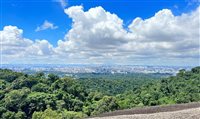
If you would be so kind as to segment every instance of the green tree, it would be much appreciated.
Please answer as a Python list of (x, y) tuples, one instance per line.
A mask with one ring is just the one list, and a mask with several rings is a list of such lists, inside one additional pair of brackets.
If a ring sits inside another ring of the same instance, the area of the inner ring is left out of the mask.
[(33, 119), (62, 119), (62, 115), (55, 111), (50, 108), (47, 109), (43, 112), (34, 112), (32, 118)]
[(20, 111), (19, 111), (15, 114), (14, 118), (15, 116), (15, 119), (26, 119), (26, 114), (24, 112)]
[(94, 110), (92, 113), (92, 115), (101, 114), (99, 113), (107, 112), (111, 111), (116, 110), (120, 107), (119, 106), (117, 103), (115, 98), (110, 96), (105, 96), (99, 101), (98, 101)]
[(2, 114), (2, 119), (15, 119), (15, 112), (10, 111), (6, 111), (6, 112)]
[(51, 73), (52, 74), (48, 74), (48, 80), (51, 84), (52, 83), (59, 79), (60, 78), (56, 75)]
[(27, 94), (28, 93), (31, 91), (27, 88), (22, 88), (24, 89), (17, 90), (13, 90), (5, 95), (4, 102), (5, 107), (11, 111), (13, 111), (17, 112), (19, 108), (20, 110), (23, 104), (23, 101), (25, 101)]

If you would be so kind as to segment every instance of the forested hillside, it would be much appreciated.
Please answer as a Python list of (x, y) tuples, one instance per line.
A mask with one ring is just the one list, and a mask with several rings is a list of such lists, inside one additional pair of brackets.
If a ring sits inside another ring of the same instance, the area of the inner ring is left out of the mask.
[(52, 74), (48, 74), (47, 76), (43, 73), (39, 73), (32, 75), (16, 72), (10, 70), (2, 69), (0, 71), (0, 118), (5, 119), (25, 119), (29, 118), (38, 119), (46, 119), (49, 117), (57, 119), (66, 119), (81, 118), (85, 117), (99, 114), (105, 112), (121, 109), (131, 108), (135, 107), (172, 104), (180, 103), (195, 102), (200, 101), (200, 67), (196, 67), (189, 71), (181, 70), (176, 76), (172, 76), (167, 78), (157, 79), (152, 79), (152, 77), (147, 78), (143, 79), (142, 77), (138, 78), (124, 78), (115, 80), (113, 79), (93, 79), (89, 78), (81, 79), (76, 79), (72, 77), (63, 77), (61, 78), (56, 75)]

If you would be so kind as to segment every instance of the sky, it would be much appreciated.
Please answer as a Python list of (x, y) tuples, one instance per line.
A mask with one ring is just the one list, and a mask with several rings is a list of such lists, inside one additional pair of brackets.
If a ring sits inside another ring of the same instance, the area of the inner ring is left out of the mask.
[(165, 65), (198, 66), (200, 65), (200, 19), (200, 13), (199, 0), (114, 0), (32, 0), (0, 0), (0, 26), (1, 64), (113, 64), (146, 65)]

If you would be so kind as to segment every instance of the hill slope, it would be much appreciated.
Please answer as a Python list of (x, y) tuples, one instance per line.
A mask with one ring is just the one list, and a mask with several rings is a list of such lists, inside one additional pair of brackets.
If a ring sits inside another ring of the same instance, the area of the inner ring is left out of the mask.
[[(11, 119), (29, 119), (31, 118), (36, 119), (41, 118), (39, 119), (54, 118), (58, 119), (69, 118), (80, 118), (102, 114), (102, 113), (117, 110), (138, 107), (161, 105), (176, 104), (183, 103), (196, 102), (200, 101), (200, 67), (196, 67), (189, 71), (181, 70), (177, 75), (172, 77), (155, 80), (147, 78), (146, 80), (142, 75), (141, 79), (133, 77), (129, 79), (113, 79), (115, 75), (110, 79), (95, 79), (87, 80), (75, 79), (72, 77), (63, 77), (61, 78), (54, 74), (48, 74), (48, 76), (43, 73), (37, 73), (33, 75), (23, 74), (25, 73), (14, 72), (10, 70), (0, 70), (0, 118)], [(108, 93), (103, 93), (104, 90), (110, 90), (106, 92)]]

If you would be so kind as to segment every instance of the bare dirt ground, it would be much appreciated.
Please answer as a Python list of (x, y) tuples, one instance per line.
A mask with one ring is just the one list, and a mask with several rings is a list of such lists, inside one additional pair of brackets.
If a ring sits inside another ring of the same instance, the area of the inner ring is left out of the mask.
[(105, 113), (98, 116), (99, 117), (94, 117), (90, 119), (200, 119), (200, 102), (198, 103), (178, 104), (174, 105), (162, 106), (157, 106), (141, 108), (130, 109), (124, 110), (120, 110), (112, 112)]

